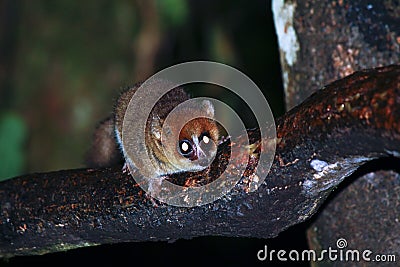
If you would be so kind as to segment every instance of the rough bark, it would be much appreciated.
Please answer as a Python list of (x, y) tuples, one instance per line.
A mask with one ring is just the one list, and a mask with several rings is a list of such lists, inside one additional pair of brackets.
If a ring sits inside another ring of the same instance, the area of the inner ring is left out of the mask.
[[(317, 90), (324, 84), (343, 77), (363, 68), (370, 68), (384, 65), (397, 64), (400, 59), (400, 9), (397, 1), (371, 1), (357, 0), (353, 1), (274, 1), (275, 21), (280, 42), (281, 61), (285, 83), (286, 104), (289, 109), (298, 104), (309, 95)], [(398, 173), (391, 171), (375, 171), (385, 169), (398, 170), (399, 161), (378, 161), (360, 173), (358, 178), (341, 189), (339, 193), (327, 203), (308, 232), (310, 247), (318, 250), (330, 247), (336, 248), (336, 239), (345, 238), (350, 248), (361, 249), (369, 248), (375, 253), (389, 254), (400, 251), (400, 226), (398, 219), (400, 201), (398, 195)], [(332, 262), (325, 261), (325, 265), (341, 265), (342, 261)]]
[[(0, 197), (1, 209), (0, 256), (5, 257), (38, 254), (66, 250), (71, 248), (109, 243), (152, 240), (173, 240), (207, 235), (230, 236), (247, 236), (265, 238), (273, 237), (290, 226), (301, 222), (312, 216), (334, 188), (362, 164), (380, 157), (400, 156), (400, 66), (392, 66), (360, 72), (331, 84), (315, 94), (277, 120), (277, 150), (271, 169), (262, 185), (254, 192), (248, 191), (251, 171), (257, 162), (254, 158), (248, 162), (248, 171), (238, 184), (224, 197), (210, 204), (189, 208), (175, 207), (160, 203), (155, 207), (130, 176), (121, 172), (121, 166), (104, 169), (84, 169), (25, 175), (0, 183)], [(230, 147), (225, 142), (211, 168), (218, 170), (196, 174), (184, 173), (169, 178), (174, 179), (214, 176), (229, 156)], [(258, 138), (257, 130), (249, 131), (251, 140)], [(270, 140), (263, 140), (262, 144), (267, 146)], [(237, 165), (244, 164), (240, 158)]]
[(388, 0), (382, 1), (377, 0), (371, 1), (360, 0), (350, 1), (293, 1), (275, 0), (273, 4), (274, 19), (280, 48), (282, 70), (283, 74), (285, 95), (287, 107), (289, 109), (299, 104), (310, 95), (326, 84), (346, 76), (358, 70), (393, 64), (397, 64), (400, 60), (400, 8), (396, 2)]

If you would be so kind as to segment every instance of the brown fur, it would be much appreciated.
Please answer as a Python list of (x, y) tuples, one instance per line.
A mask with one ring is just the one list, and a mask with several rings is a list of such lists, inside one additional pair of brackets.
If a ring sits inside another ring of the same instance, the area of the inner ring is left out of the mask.
[[(164, 122), (167, 117), (176, 106), (190, 98), (188, 94), (180, 87), (176, 87), (164, 95), (157, 103), (152, 110), (146, 122), (145, 135), (145, 148), (147, 149), (149, 158), (156, 168), (154, 175), (156, 177), (162, 175), (183, 171), (198, 170), (199, 167), (182, 156), (178, 150), (178, 138), (185, 138), (190, 139), (194, 135), (199, 136), (203, 133), (207, 132), (211, 140), (217, 143), (219, 137), (217, 124), (213, 120), (205, 118), (200, 118), (192, 120), (184, 126), (180, 132), (177, 126), (181, 123), (185, 116), (189, 115), (195, 117), (213, 116), (214, 109), (209, 101), (203, 101), (202, 104), (197, 104), (183, 109), (173, 116), (170, 123), (171, 128), (168, 134), (159, 139), (157, 137), (161, 136), (162, 129)], [(101, 137), (101, 135), (110, 136), (109, 125), (115, 122), (114, 127), (118, 133), (119, 140), (122, 140), (122, 131), (124, 118), (129, 104), (132, 98), (141, 84), (139, 83), (122, 92), (115, 106), (114, 113), (114, 118), (107, 120), (104, 126), (100, 126), (98, 130), (99, 132), (95, 134), (96, 144), (98, 147), (97, 152), (93, 150), (92, 155), (99, 155), (99, 158), (93, 161), (106, 165), (108, 159), (114, 159), (114, 152), (117, 145), (114, 137), (114, 146), (110, 146), (110, 138)], [(139, 171), (149, 167), (144, 165), (140, 159), (134, 160), (126, 160), (129, 165), (136, 163), (134, 166), (129, 166), (129, 168), (137, 168)], [(160, 80), (156, 80), (150, 86), (163, 86), (164, 81)], [(122, 144), (119, 144), (126, 158), (128, 157), (125, 149)], [(149, 89), (148, 94), (153, 96), (158, 91)], [(133, 151), (142, 151), (144, 147), (133, 147)], [(164, 154), (164, 150), (168, 152), (169, 157)], [(172, 142), (168, 142), (165, 140), (176, 140)], [(109, 156), (106, 152), (112, 152)]]
[(113, 116), (106, 119), (99, 123), (93, 135), (92, 143), (90, 148), (86, 155), (85, 160), (87, 166), (92, 168), (107, 167), (123, 162), (123, 158), (118, 147), (114, 132), (114, 118)]

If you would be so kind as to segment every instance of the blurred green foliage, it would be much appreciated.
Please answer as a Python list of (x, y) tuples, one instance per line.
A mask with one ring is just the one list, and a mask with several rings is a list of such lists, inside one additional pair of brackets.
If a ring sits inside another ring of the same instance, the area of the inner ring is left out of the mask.
[(157, 0), (157, 8), (160, 12), (162, 20), (162, 21), (166, 23), (165, 27), (174, 27), (182, 25), (185, 21), (188, 14), (188, 9), (187, 2), (184, 0)]
[(21, 117), (15, 114), (11, 113), (6, 113), (0, 116), (0, 160), (1, 164), (0, 173), (0, 181), (6, 178), (12, 177), (20, 174), (23, 169), (25, 161), (25, 157), (24, 144), (26, 141), (27, 135), (27, 131), (25, 123)]

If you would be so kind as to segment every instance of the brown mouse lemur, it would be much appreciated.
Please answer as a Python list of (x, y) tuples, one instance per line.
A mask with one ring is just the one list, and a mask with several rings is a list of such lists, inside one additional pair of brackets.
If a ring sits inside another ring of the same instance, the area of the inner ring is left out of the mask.
[[(170, 174), (187, 171), (198, 171), (205, 168), (204, 161), (214, 158), (216, 154), (219, 135), (219, 129), (217, 123), (212, 119), (214, 116), (214, 107), (211, 102), (207, 100), (203, 100), (192, 105), (178, 110), (176, 114), (170, 118), (168, 123), (173, 131), (179, 131), (176, 135), (178, 138), (171, 142), (162, 137), (161, 133), (164, 122), (172, 110), (180, 104), (190, 99), (189, 94), (184, 91), (181, 87), (176, 87), (168, 92), (160, 98), (153, 108), (147, 119), (144, 136), (145, 147), (149, 158), (154, 167), (154, 173), (152, 178), (160, 177)], [(141, 84), (140, 83), (123, 91), (117, 101), (115, 106), (113, 115), (100, 123), (95, 132), (92, 146), (89, 151), (86, 160), (89, 167), (107, 167), (123, 161), (130, 171), (136, 169), (143, 173), (143, 170), (149, 166), (135, 166), (134, 162), (142, 162), (130, 159), (124, 146), (129, 144), (122, 144), (122, 131), (124, 118), (129, 103)], [(189, 121), (181, 128), (182, 120), (180, 117), (187, 114), (191, 114), (195, 118)], [(151, 88), (146, 88), (148, 95), (155, 94)], [(152, 86), (161, 85), (156, 82)]]

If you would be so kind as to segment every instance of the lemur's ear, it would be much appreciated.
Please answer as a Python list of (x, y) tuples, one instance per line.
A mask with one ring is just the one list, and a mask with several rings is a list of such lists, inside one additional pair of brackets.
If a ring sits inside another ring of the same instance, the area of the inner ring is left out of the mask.
[(213, 104), (212, 105), (211, 101), (207, 100), (203, 100), (202, 103), (202, 104), (201, 108), (205, 111), (206, 115), (210, 117), (214, 117), (214, 112), (215, 112)]

